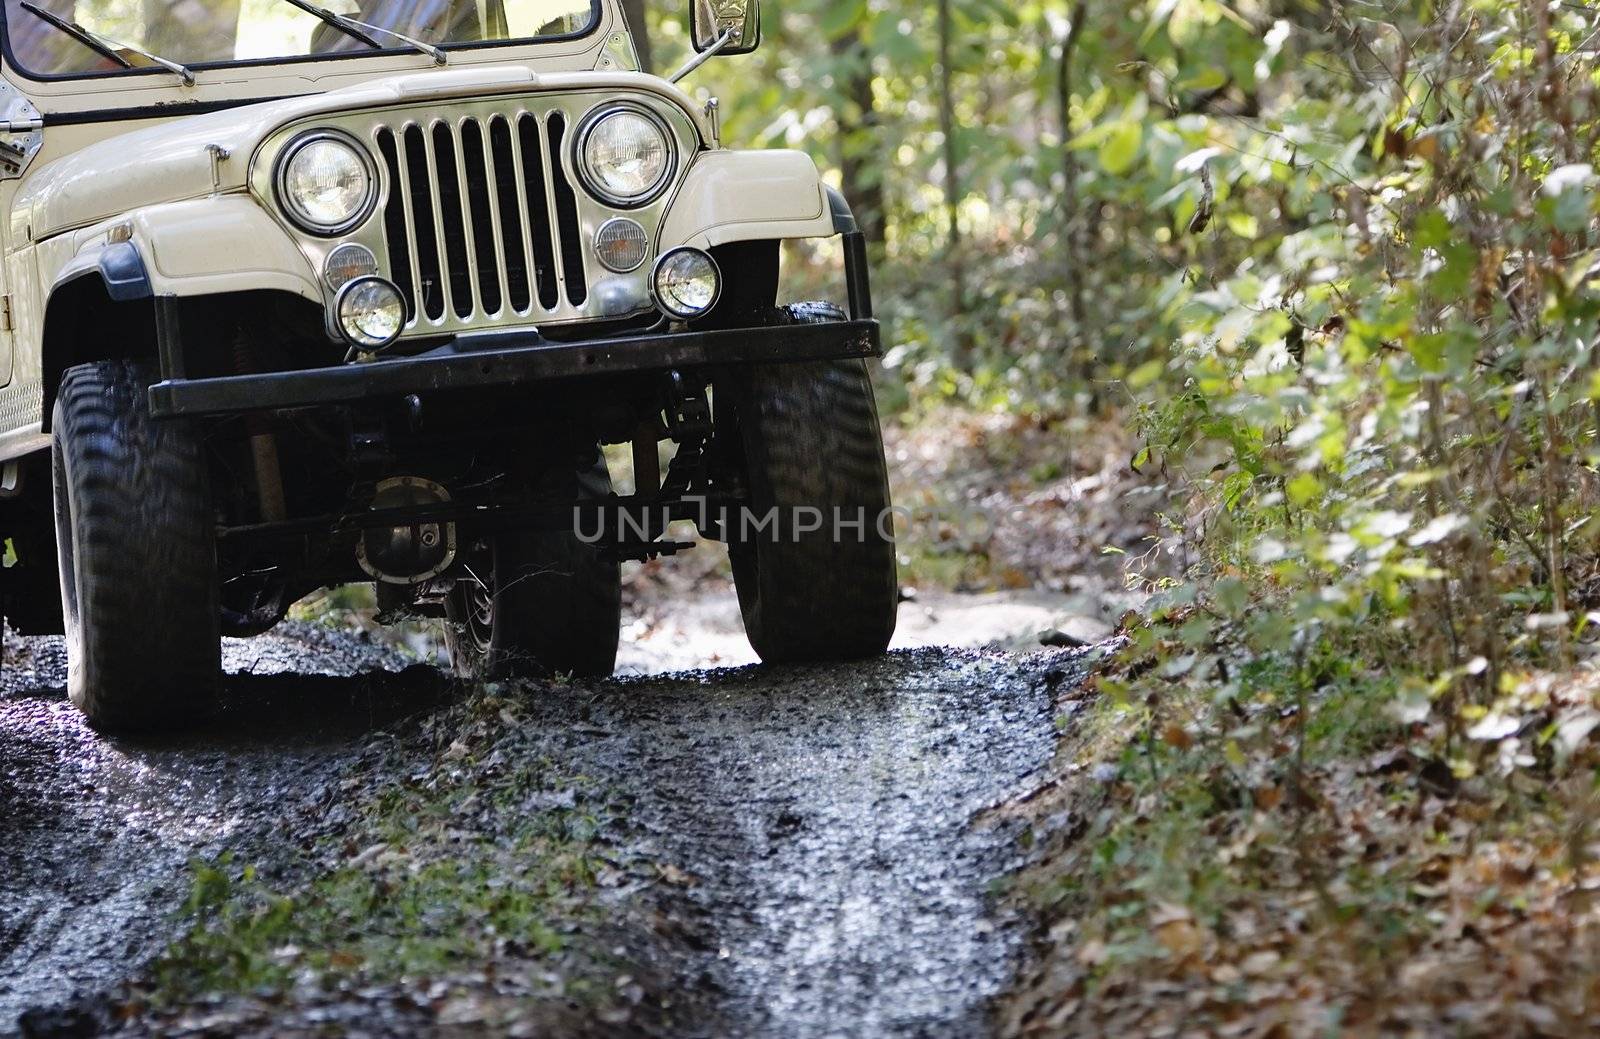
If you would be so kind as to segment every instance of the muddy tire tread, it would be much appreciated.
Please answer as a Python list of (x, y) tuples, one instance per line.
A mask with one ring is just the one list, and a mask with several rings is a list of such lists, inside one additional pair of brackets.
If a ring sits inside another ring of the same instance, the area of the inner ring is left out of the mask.
[[(862, 659), (884, 653), (893, 635), (899, 601), (894, 542), (877, 535), (878, 518), (889, 508), (890, 496), (880, 421), (866, 364), (857, 359), (757, 367), (744, 372), (734, 383), (738, 427), (751, 498), (758, 515), (774, 505), (783, 511), (808, 506), (824, 510), (825, 530), (793, 540), (787, 530), (776, 540), (765, 537), (729, 545), (747, 633), (760, 658), (772, 664)], [(779, 307), (767, 323), (819, 323), (846, 319), (831, 303)], [(866, 537), (858, 542), (854, 530), (836, 542), (831, 527), (835, 506), (853, 520), (857, 509), (865, 511)]]
[(57, 493), (70, 495), (70, 548), (78, 598), (76, 658), (69, 666), (69, 695), (96, 728), (114, 730), (146, 730), (170, 725), (213, 696), (220, 681), (219, 611), (214, 532), (203, 444), (192, 422), (152, 420), (144, 396), (155, 374), (145, 365), (124, 360), (78, 366), (66, 372), (54, 411)]
[[(621, 611), (621, 564), (605, 557), (570, 531), (532, 531), (497, 538), (493, 548), (495, 582), (510, 571), (513, 584), (496, 596), (492, 642), (485, 653), (462, 622), (466, 607), (457, 594), (447, 599), (446, 641), (454, 671), (461, 677), (471, 679), (569, 674), (581, 678), (608, 677), (614, 672), (620, 643)], [(579, 477), (580, 493), (589, 498), (603, 498), (612, 490), (609, 475), (602, 466)], [(562, 484), (545, 490), (554, 500), (565, 501), (571, 489)]]

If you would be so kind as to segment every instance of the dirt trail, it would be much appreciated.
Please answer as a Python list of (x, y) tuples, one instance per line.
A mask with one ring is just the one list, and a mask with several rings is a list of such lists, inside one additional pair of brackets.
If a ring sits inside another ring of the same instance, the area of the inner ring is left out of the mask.
[[(1134, 595), (1098, 588), (1093, 595), (1024, 590), (975, 594), (928, 592), (902, 605), (893, 650), (910, 650), (933, 647), (985, 648), (1023, 654), (1043, 649), (1039, 636), (1054, 633), (1076, 643), (1091, 644), (1109, 638), (1122, 614), (1139, 600)], [(736, 667), (757, 661), (745, 637), (736, 594), (730, 582), (702, 581), (692, 598), (670, 601), (633, 618), (625, 629), (618, 670), (625, 675), (651, 675), (698, 669), (705, 666)]]
[(309, 625), (288, 625), (268, 639), (225, 643), (228, 703), (219, 717), (180, 742), (165, 745), (106, 740), (89, 731), (64, 695), (65, 665), (60, 639), (13, 640), (8, 644), (0, 712), (0, 1033), (8, 1034), (25, 1008), (52, 1005), (115, 983), (165, 943), (172, 914), (187, 894), (184, 867), (192, 856), (224, 849), (274, 819), (293, 801), (313, 801), (348, 757), (356, 737), (444, 694), (445, 682), (429, 668), (400, 672), (405, 663), (385, 650)]
[[(1015, 834), (971, 825), (977, 812), (1026, 787), (1053, 749), (1052, 688), (1082, 676), (1082, 657), (1020, 660), (1005, 654), (923, 649), (849, 667), (779, 670), (750, 668), (627, 679), (539, 699), (530, 710), (551, 756), (616, 785), (633, 803), (626, 841), (682, 872), (679, 912), (704, 956), (703, 973), (740, 1032), (779, 1035), (970, 1035), (982, 1030), (986, 1000), (1010, 977), (1017, 937), (989, 914), (988, 887), (1012, 862)], [(331, 781), (376, 731), (451, 694), (445, 677), (357, 640), (302, 624), (271, 640), (229, 645), (228, 707), (201, 732), (164, 747), (101, 740), (86, 730), (64, 698), (59, 643), (40, 639), (10, 646), (0, 720), (0, 1035), (13, 1028), (19, 1012), (113, 985), (164, 943), (185, 893), (183, 866), (190, 857), (257, 840), (293, 804), (315, 811), (334, 800)]]
[(770, 1035), (974, 1035), (983, 1032), (986, 999), (1000, 989), (1014, 967), (1015, 935), (988, 916), (987, 887), (1012, 864), (1015, 833), (971, 826), (975, 814), (1026, 788), (1028, 778), (1047, 765), (1054, 746), (1050, 686), (1078, 675), (1081, 664), (1063, 659), (1054, 670), (996, 655), (924, 649), (849, 668), (817, 668), (772, 674), (751, 670), (640, 681), (590, 703), (589, 736), (568, 745), (576, 760), (625, 784), (637, 797), (635, 818), (664, 858), (692, 878), (688, 889), (729, 998), (729, 1016), (751, 1032)]

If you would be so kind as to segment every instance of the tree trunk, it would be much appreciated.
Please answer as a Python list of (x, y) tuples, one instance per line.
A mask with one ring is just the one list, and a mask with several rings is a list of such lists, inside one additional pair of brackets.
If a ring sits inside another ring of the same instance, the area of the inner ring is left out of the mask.
[(654, 60), (653, 49), (645, 14), (646, 7), (645, 0), (622, 0), (625, 19), (628, 25), (640, 63), (640, 71), (647, 73), (654, 73)]
[(834, 57), (848, 61), (848, 70), (844, 73), (843, 92), (846, 102), (840, 114), (840, 165), (844, 194), (851, 203), (859, 225), (870, 243), (883, 245), (886, 235), (886, 203), (878, 132), (881, 120), (875, 103), (871, 55), (865, 46), (858, 27), (851, 27), (830, 44)]
[(939, 117), (943, 140), (947, 229), (947, 260), (952, 286), (952, 323), (956, 330), (956, 361), (963, 370), (971, 369), (971, 340), (964, 328), (967, 296), (959, 212), (962, 197), (959, 172), (959, 158), (955, 132), (952, 53), (953, 35), (951, 0), (939, 0), (937, 7), (938, 19), (939, 83)]
[[(1069, 370), (1080, 364), (1086, 374), (1090, 369), (1087, 342), (1083, 278), (1084, 249), (1083, 232), (1086, 225), (1078, 194), (1079, 165), (1076, 152), (1072, 145), (1073, 132), (1071, 110), (1074, 57), (1086, 16), (1086, 2), (1078, 0), (1071, 6), (1069, 28), (1064, 40), (1059, 64), (1057, 88), (1062, 140), (1062, 168), (1064, 179), (1062, 195), (1062, 232), (1067, 260), (1066, 280), (1067, 284)], [(1085, 373), (1085, 384), (1092, 382)]]

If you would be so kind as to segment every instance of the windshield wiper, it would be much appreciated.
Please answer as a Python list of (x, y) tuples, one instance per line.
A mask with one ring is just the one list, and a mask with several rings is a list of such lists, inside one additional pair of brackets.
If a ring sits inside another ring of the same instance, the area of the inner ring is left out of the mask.
[(366, 44), (375, 49), (383, 49), (382, 45), (369, 36), (368, 32), (377, 33), (401, 41), (419, 52), (430, 56), (438, 66), (447, 65), (447, 54), (436, 46), (389, 29), (342, 15), (304, 0), (285, 0), (290, 4), (316, 17), (325, 23)]
[(20, 6), (52, 26), (105, 57), (127, 68), (135, 67), (124, 56), (105, 44), (97, 37), (73, 23), (68, 22), (26, 0), (22, 0)]
[(383, 45), (364, 32), (352, 22), (331, 11), (302, 0), (286, 0), (292, 5), (316, 17), (324, 23), (359, 41), (375, 49), (382, 49)]
[(195, 84), (194, 73), (186, 66), (154, 54), (135, 45), (98, 34), (75, 22), (69, 21), (41, 8), (28, 0), (22, 0), (20, 6), (53, 27), (101, 55), (116, 62), (125, 68), (134, 68), (138, 67), (118, 51), (125, 50), (141, 56), (153, 63), (179, 76), (187, 87)]

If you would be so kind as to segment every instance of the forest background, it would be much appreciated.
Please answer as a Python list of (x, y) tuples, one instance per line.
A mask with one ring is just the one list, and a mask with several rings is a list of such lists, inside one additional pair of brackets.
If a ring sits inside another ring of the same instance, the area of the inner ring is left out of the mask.
[[(1600, 395), (1596, 146), (1600, 143), (1600, 8), (1562, 0), (1138, 0), (1132, 3), (947, 0), (911, 7), (879, 0), (768, 0), (762, 51), (702, 68), (689, 87), (719, 100), (731, 146), (805, 148), (850, 197), (872, 240), (887, 348), (880, 398), (899, 428), (984, 443), (985, 458), (1024, 459), (1038, 484), (1088, 477), (1110, 449), (1127, 527), (1098, 540), (1125, 584), (1151, 596), (1087, 704), (1065, 704), (1064, 770), (1100, 765), (1098, 785), (1063, 784), (1064, 814), (1039, 829), (1044, 861), (1027, 889), (1041, 915), (1040, 966), (1015, 1022), (1142, 1030), (1180, 1007), (1189, 1027), (1248, 1019), (1318, 1028), (1456, 1023), (1459, 1034), (1587, 1031), (1600, 1005), (1590, 893), (1596, 886), (1595, 648), (1600, 609), (1596, 466)], [(986, 547), (951, 542), (910, 557), (914, 578), (958, 575), (967, 585), (1051, 579), (1034, 571), (973, 565)], [(657, 70), (687, 57), (683, 3), (630, 4)], [(793, 281), (824, 293), (838, 259), (825, 250), (791, 254)]]

